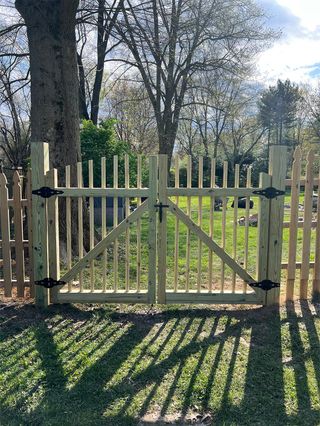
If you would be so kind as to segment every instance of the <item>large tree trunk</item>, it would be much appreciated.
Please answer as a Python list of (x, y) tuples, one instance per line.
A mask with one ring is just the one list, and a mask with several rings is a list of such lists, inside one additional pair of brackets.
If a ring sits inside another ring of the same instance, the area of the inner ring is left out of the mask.
[[(48, 142), (50, 153), (50, 167), (61, 168), (69, 164), (75, 167), (76, 162), (80, 160), (79, 109), (79, 87), (77, 69), (77, 58), (75, 32), (76, 22), (75, 18), (79, 0), (16, 0), (15, 4), (17, 9), (26, 22), (30, 56), (31, 90), (31, 140), (35, 142)], [(65, 203), (61, 202), (59, 210), (59, 221), (61, 250), (64, 254), (65, 238), (66, 240)], [(77, 251), (77, 225), (75, 220), (72, 220), (72, 248)], [(87, 230), (87, 212), (85, 210), (84, 219), (85, 243)], [(72, 201), (72, 216), (76, 211), (76, 202)], [(76, 173), (72, 172), (72, 185), (76, 183)], [(64, 184), (64, 176), (60, 172), (59, 177), (60, 184)]]
[(170, 171), (170, 166), (174, 148), (178, 127), (177, 123), (172, 123), (171, 118), (164, 117), (166, 119), (158, 120), (157, 124), (159, 139), (159, 154), (167, 154), (168, 158), (168, 166)]
[(48, 142), (50, 149), (50, 160), (52, 167), (59, 167), (69, 164), (75, 164), (80, 157), (79, 126), (79, 87), (77, 75), (76, 43), (75, 36), (75, 18), (79, 0), (16, 0), (15, 4), (17, 9), (25, 20), (29, 44), (31, 83), (31, 141), (37, 141)]

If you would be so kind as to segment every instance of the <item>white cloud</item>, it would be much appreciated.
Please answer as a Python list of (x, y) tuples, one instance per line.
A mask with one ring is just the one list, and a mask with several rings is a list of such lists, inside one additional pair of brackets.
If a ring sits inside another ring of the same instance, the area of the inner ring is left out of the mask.
[(313, 83), (319, 78), (320, 58), (320, 0), (260, 0), (267, 12), (271, 12), (271, 25), (275, 23), (282, 22), (283, 37), (274, 43), (274, 46), (269, 49), (261, 55), (258, 61), (258, 69), (260, 73), (260, 80), (267, 84), (274, 84), (278, 78), (283, 79), (287, 78), (298, 83), (303, 82)]
[(300, 18), (301, 25), (311, 31), (314, 31), (320, 24), (320, 4), (319, 0), (277, 0), (278, 4), (287, 8), (291, 11), (291, 13), (295, 15)]

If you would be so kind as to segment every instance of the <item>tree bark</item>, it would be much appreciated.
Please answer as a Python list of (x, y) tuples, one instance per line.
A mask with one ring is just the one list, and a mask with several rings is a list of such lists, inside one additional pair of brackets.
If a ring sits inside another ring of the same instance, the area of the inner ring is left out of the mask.
[(90, 120), (89, 119), (89, 115), (87, 106), (86, 101), (85, 78), (84, 68), (83, 66), (82, 59), (81, 55), (77, 54), (77, 59), (79, 75), (79, 115), (80, 119)]
[[(31, 140), (35, 142), (49, 142), (50, 167), (59, 168), (63, 171), (65, 165), (75, 166), (80, 159), (79, 92), (75, 30), (77, 9), (79, 0), (16, 0), (14, 4), (26, 23), (30, 57), (31, 93)], [(61, 249), (64, 254), (65, 238), (66, 240), (65, 201), (59, 205), (59, 224)], [(77, 226), (76, 221), (72, 221), (72, 245), (75, 251), (77, 247)], [(65, 181), (62, 173), (59, 173), (59, 183), (63, 186)], [(76, 172), (71, 172), (73, 186), (76, 182)], [(84, 232), (88, 228), (86, 224), (87, 212), (84, 213)], [(72, 211), (76, 213), (76, 203), (72, 201)]]
[(80, 158), (79, 117), (79, 87), (77, 75), (76, 43), (75, 34), (75, 18), (79, 0), (16, 0), (15, 6), (26, 22), (30, 56), (31, 92), (31, 141), (49, 142), (50, 151), (50, 162), (52, 167), (62, 167), (68, 164), (75, 164)]

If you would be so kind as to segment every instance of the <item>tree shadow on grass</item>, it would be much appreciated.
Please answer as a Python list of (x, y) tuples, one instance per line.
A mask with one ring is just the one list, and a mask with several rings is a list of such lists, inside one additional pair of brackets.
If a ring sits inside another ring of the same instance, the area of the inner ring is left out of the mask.
[[(54, 307), (42, 312), (30, 307), (13, 310), (6, 315), (7, 320), (0, 335), (0, 342), (15, 340), (10, 351), (25, 349), (26, 371), (31, 373), (24, 380), (26, 389), (22, 392), (21, 380), (10, 388), (9, 394), (1, 399), (0, 424), (62, 425), (120, 425), (180, 423), (284, 425), (289, 424), (319, 424), (320, 412), (312, 403), (308, 383), (308, 374), (305, 363), (307, 356), (313, 364), (315, 373), (314, 378), (318, 392), (320, 387), (319, 336), (315, 324), (316, 316), (307, 304), (302, 304), (298, 315), (293, 305), (288, 305), (285, 313), (280, 316), (279, 309), (273, 308), (232, 310), (228, 311), (208, 309), (171, 309), (154, 313), (120, 313), (111, 308), (86, 311), (72, 307)], [(288, 409), (284, 368), (292, 368), (295, 380), (297, 411)], [(21, 348), (21, 342), (13, 337), (24, 332), (29, 333), (30, 348)], [(283, 351), (288, 338), (293, 360), (283, 364)], [(309, 340), (310, 352), (305, 354), (305, 337)], [(300, 336), (300, 323), (304, 324), (306, 336)], [(14, 371), (14, 364), (9, 364), (9, 370)], [(34, 360), (38, 369), (31, 369)], [(288, 335), (282, 331), (289, 327)], [(12, 383), (17, 376), (11, 374)]]

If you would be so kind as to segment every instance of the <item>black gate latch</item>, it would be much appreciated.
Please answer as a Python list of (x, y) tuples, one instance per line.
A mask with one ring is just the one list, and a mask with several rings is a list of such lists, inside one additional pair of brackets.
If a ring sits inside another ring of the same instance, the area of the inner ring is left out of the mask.
[(161, 224), (162, 220), (163, 214), (162, 210), (163, 208), (167, 208), (170, 206), (165, 204), (164, 205), (161, 201), (159, 204), (155, 204), (154, 207), (159, 208), (159, 220)]
[(40, 188), (32, 191), (32, 194), (41, 196), (43, 198), (49, 198), (52, 196), (60, 194), (63, 194), (63, 191), (61, 190), (52, 189), (52, 188), (45, 186), (44, 186)]
[(268, 279), (266, 279), (259, 282), (255, 282), (248, 284), (252, 287), (254, 287), (259, 288), (265, 291), (268, 291), (274, 288), (278, 288), (280, 287), (280, 283), (276, 283)]
[(254, 190), (252, 194), (259, 195), (266, 197), (268, 199), (272, 199), (281, 195), (285, 195), (285, 191), (280, 190), (273, 187), (267, 187), (267, 188), (259, 190)]
[(56, 286), (66, 284), (66, 282), (61, 280), (56, 280), (52, 278), (48, 277), (41, 280), (35, 281), (35, 284), (41, 286), (46, 287), (44, 288), (50, 289)]

